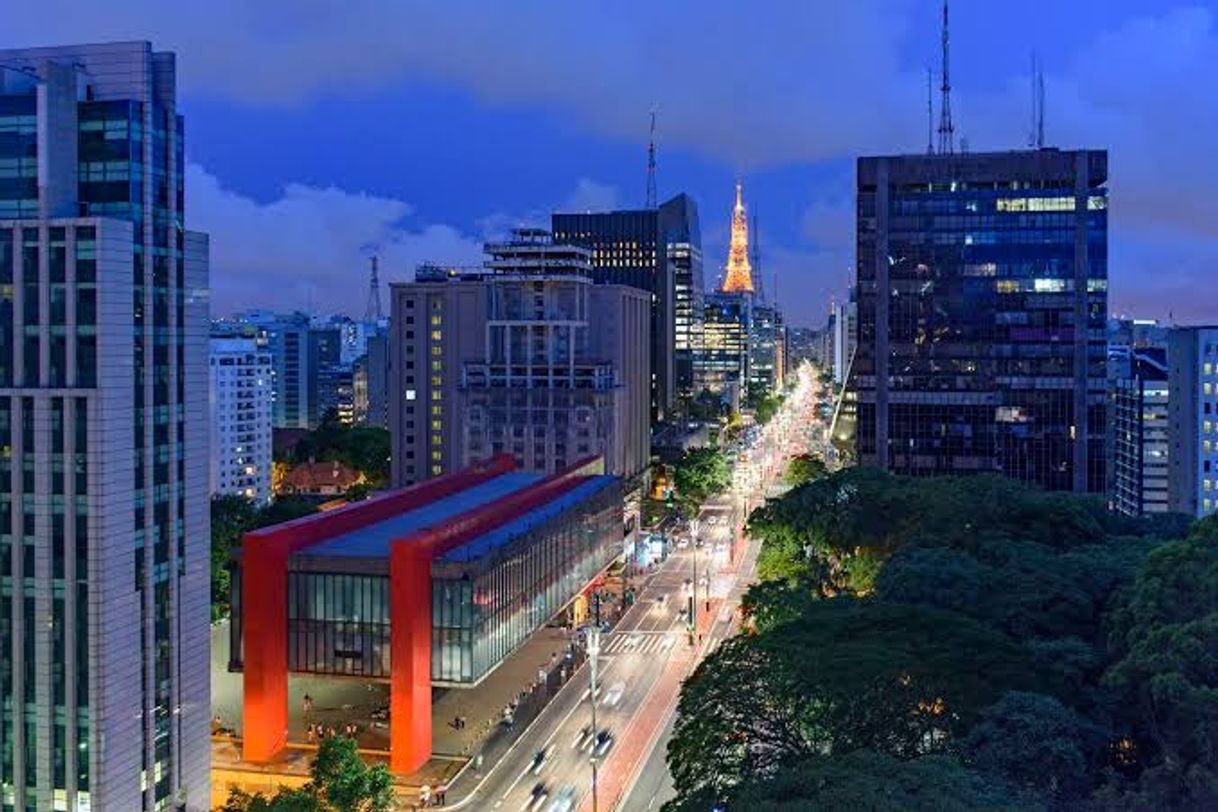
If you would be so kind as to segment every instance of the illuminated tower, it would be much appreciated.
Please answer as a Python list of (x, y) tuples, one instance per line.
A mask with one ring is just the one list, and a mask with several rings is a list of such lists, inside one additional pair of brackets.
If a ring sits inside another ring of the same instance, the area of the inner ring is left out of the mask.
[(736, 186), (736, 202), (733, 210), (729, 254), (722, 290), (726, 293), (754, 293), (754, 287), (751, 275), (751, 268), (748, 256), (748, 226), (745, 207), (742, 200), (742, 185), (738, 182)]

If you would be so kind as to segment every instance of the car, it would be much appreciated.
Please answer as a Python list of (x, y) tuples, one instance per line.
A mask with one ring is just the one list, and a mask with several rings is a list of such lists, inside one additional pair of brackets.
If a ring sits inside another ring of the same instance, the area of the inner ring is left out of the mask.
[(687, 594), (692, 591), (693, 582), (691, 578), (686, 578), (683, 582), (682, 588), (682, 592)]
[(620, 701), (624, 693), (626, 687), (624, 682), (619, 681), (611, 685), (601, 701), (604, 706), (611, 707), (616, 706)]
[(613, 743), (613, 738), (612, 733), (608, 730), (602, 730), (597, 733), (592, 750), (593, 755), (602, 756), (609, 750)]
[(576, 793), (573, 787), (567, 786), (562, 789), (555, 795), (553, 800), (547, 810), (547, 812), (570, 812), (575, 809), (576, 799)]
[(579, 750), (584, 749), (584, 747), (591, 735), (591, 726), (587, 725), (581, 727), (573, 741), (572, 748)]
[(632, 633), (633, 634), (628, 635), (624, 644), (624, 648), (628, 650), (632, 650), (637, 646), (640, 641), (640, 636)]
[(677, 539), (676, 545), (677, 549), (682, 550), (687, 549), (690, 543), (688, 537), (681, 537)]
[(548, 761), (553, 750), (552, 746), (536, 752), (530, 765), (530, 772), (535, 775), (538, 775)]
[(525, 808), (531, 812), (542, 808), (549, 796), (549, 791), (543, 782), (539, 782), (532, 788), (529, 800)]
[(665, 652), (672, 648), (674, 644), (674, 639), (672, 635), (666, 634), (662, 639), (659, 647), (661, 652)]

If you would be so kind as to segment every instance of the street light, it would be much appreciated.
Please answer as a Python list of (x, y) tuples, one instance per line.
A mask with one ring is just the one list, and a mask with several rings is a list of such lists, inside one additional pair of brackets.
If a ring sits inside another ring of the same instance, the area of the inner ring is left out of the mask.
[(590, 687), (589, 696), (591, 712), (591, 728), (592, 750), (590, 759), (592, 772), (592, 812), (597, 812), (597, 782), (598, 778), (597, 765), (597, 733), (596, 710), (597, 672), (601, 630), (599, 626), (586, 629), (586, 647), (590, 665)]

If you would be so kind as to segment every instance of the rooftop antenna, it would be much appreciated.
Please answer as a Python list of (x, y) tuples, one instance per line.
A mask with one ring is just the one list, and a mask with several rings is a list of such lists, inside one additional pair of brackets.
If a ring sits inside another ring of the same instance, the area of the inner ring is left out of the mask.
[(760, 253), (758, 220), (756, 203), (753, 207), (752, 226), (750, 237), (751, 261), (754, 275), (757, 281), (757, 287), (755, 295), (758, 302), (765, 302), (763, 275), (760, 269)]
[(382, 310), (379, 291), (378, 256), (373, 255), (371, 258), (371, 272), (369, 294), (365, 315), (365, 322), (379, 322), (382, 318)]
[(1037, 112), (1036, 131), (1036, 145), (1038, 149), (1043, 149), (1045, 145), (1044, 121), (1045, 117), (1044, 92), (1044, 80), (1043, 73), (1038, 64), (1036, 75)]
[(926, 71), (927, 111), (927, 155), (934, 155), (934, 132), (933, 109), (932, 76), (932, 69), (928, 66)]
[(943, 5), (942, 28), (942, 61), (941, 70), (942, 76), (940, 121), (938, 131), (939, 139), (938, 150), (939, 154), (952, 154), (954, 150), (954, 128), (952, 122), (950, 104), (950, 94), (949, 51), (948, 0), (944, 0)]
[(1037, 59), (1034, 51), (1031, 56), (1031, 71), (1030, 75), (1031, 99), (1031, 124), (1028, 135), (1027, 142), (1028, 147), (1032, 148), (1036, 146), (1036, 140), (1038, 117), (1037, 66)]
[(653, 106), (650, 115), (650, 128), (648, 150), (646, 201), (645, 208), (654, 210), (657, 206), (656, 171), (656, 145), (655, 140), (656, 118), (656, 110)]

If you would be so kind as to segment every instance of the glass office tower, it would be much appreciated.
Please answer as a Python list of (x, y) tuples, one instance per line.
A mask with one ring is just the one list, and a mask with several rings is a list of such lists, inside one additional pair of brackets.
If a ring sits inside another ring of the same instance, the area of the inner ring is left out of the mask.
[(182, 118), (176, 114), (174, 54), (154, 52), (147, 42), (0, 51), (0, 487), (0, 808), (7, 810), (109, 810), (208, 809), (209, 798), (209, 552), (207, 416), (207, 240), (184, 229)]
[(1105, 379), (1107, 296), (1107, 156), (1105, 151), (1040, 151), (863, 158), (858, 161), (857, 218), (858, 344), (848, 386), (857, 414), (856, 452), (861, 463), (913, 475), (995, 472), (1055, 490), (1104, 492)]

